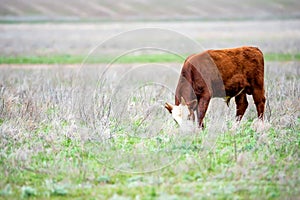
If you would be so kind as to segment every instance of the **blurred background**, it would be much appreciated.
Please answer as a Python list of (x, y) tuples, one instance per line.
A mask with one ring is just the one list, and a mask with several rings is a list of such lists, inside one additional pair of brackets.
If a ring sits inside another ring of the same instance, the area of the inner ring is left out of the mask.
[(107, 21), (116, 20), (120, 21), (153, 20), (201, 20), (236, 19), (240, 20), (245, 19), (251, 19), (296, 18), (300, 16), (299, 9), (300, 2), (296, 0), (246, 0), (242, 1), (234, 0), (229, 0), (225, 1), (219, 0), (204, 1), (188, 0), (184, 1), (180, 0), (167, 1), (153, 0), (125, 0), (114, 3), (108, 0), (91, 0), (87, 1), (81, 0), (68, 0), (63, 2), (59, 0), (32, 0), (28, 1), (16, 0), (1, 0), (1, 20), (6, 21), (70, 21)]
[[(265, 53), (285, 53), (293, 55), (299, 53), (300, 43), (300, 0), (246, 0), (242, 1), (234, 0), (223, 1), (219, 0), (201, 1), (189, 0), (184, 1), (178, 0), (168, 1), (126, 0), (113, 3), (108, 0), (69, 0), (65, 1), (55, 0), (32, 0), (28, 1), (16, 0), (0, 0), (0, 53), (1, 57), (65, 55), (85, 55), (97, 44), (117, 34), (134, 29), (147, 27), (166, 28), (183, 34), (200, 43), (204, 49), (229, 47), (245, 45), (254, 45), (260, 47)], [(105, 51), (120, 48), (117, 44), (105, 47)], [(152, 36), (145, 33), (145, 39)]]

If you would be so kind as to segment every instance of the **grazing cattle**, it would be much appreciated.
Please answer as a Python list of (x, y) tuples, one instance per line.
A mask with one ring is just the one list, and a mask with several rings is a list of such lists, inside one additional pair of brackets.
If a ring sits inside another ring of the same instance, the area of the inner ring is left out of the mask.
[[(258, 116), (258, 118), (263, 119), (266, 99), (264, 93), (264, 58), (262, 53), (257, 47), (240, 47), (236, 48), (217, 50), (208, 50), (198, 54), (191, 55), (186, 59), (182, 68), (175, 95), (175, 105), (168, 103), (165, 104), (165, 108), (170, 112), (175, 120), (180, 126), (185, 117), (189, 120), (195, 120), (194, 112), (196, 109), (197, 118), (200, 128), (203, 128), (203, 119), (207, 110), (211, 97), (223, 97), (228, 105), (231, 98), (235, 97), (236, 107), (236, 115), (237, 121), (241, 120), (247, 108), (248, 104), (246, 94), (252, 95), (255, 103)], [(188, 109), (187, 116), (183, 116), (183, 109)]]

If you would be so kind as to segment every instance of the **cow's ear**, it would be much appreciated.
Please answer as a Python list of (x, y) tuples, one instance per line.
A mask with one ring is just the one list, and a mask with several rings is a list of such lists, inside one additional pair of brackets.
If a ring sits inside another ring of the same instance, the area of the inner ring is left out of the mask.
[(166, 102), (165, 104), (165, 108), (171, 113), (172, 113), (173, 107), (173, 105), (169, 103)]
[(187, 103), (187, 104), (190, 109), (195, 110), (197, 106), (198, 101), (196, 100), (198, 99), (195, 99), (191, 101)]
[(180, 104), (184, 106), (187, 105), (185, 100), (182, 96), (181, 99), (181, 100)]

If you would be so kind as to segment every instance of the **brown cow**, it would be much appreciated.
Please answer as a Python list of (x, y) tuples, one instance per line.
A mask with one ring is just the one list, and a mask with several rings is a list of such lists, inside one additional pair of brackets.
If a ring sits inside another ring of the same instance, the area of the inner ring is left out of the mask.
[[(190, 120), (195, 120), (194, 111), (196, 110), (199, 127), (203, 127), (203, 119), (207, 110), (211, 97), (224, 97), (228, 106), (230, 98), (234, 97), (236, 104), (236, 113), (237, 121), (241, 120), (247, 108), (248, 104), (246, 94), (252, 95), (256, 106), (258, 117), (263, 119), (266, 98), (264, 94), (264, 58), (262, 53), (257, 47), (240, 47), (236, 48), (217, 50), (208, 50), (201, 53), (189, 56), (185, 61), (183, 66), (176, 90), (175, 101), (175, 105), (168, 103), (165, 104), (165, 108), (167, 108), (177, 122), (181, 125), (182, 118), (186, 117)], [(182, 110), (184, 107), (188, 108), (188, 116), (182, 116)]]

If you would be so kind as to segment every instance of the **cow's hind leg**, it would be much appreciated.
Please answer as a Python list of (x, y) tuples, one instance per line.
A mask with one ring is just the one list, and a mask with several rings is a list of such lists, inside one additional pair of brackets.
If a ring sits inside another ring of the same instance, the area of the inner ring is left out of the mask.
[(255, 88), (257, 89), (254, 89), (253, 94), (252, 93), (254, 101), (256, 106), (258, 118), (263, 119), (264, 116), (265, 104), (266, 99), (265, 96), (263, 87), (262, 89)]
[(235, 97), (236, 107), (236, 117), (237, 121), (240, 121), (242, 118), (248, 106), (248, 102), (247, 100), (246, 93), (243, 93), (239, 94), (239, 95)]

